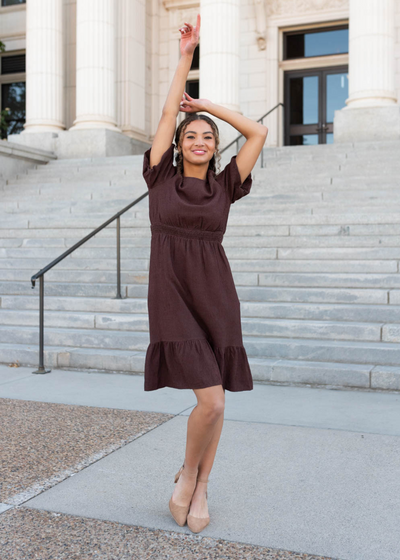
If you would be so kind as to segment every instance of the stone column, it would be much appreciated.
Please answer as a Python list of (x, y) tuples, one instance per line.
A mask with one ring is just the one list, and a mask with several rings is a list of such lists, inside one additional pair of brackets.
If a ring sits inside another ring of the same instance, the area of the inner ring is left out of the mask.
[(201, 0), (200, 79), (200, 97), (204, 97), (235, 111), (239, 111), (239, 0)]
[(350, 0), (349, 53), (349, 64), (350, 70), (348, 107), (382, 106), (396, 104), (395, 85), (395, 58), (394, 54), (395, 36), (395, 21), (394, 0), (368, 0), (368, 6), (366, 10), (365, 0)]
[(115, 0), (77, 0), (76, 83), (76, 118), (70, 130), (99, 128), (120, 131), (116, 125), (116, 9)]
[(146, 30), (146, 13), (144, 0), (119, 0), (119, 4), (117, 32), (117, 57), (118, 61), (117, 74), (117, 123), (125, 135), (146, 140), (145, 128), (146, 106), (146, 84), (145, 80), (146, 64), (145, 34)]
[[(239, 32), (239, 0), (201, 0), (200, 63), (200, 98), (206, 98), (229, 109), (240, 112), (239, 99), (239, 62), (240, 56), (239, 47), (240, 43)], [(237, 131), (219, 119), (215, 119), (220, 129), (223, 145), (230, 141), (238, 135)]]
[(24, 126), (24, 131), (20, 134), (57, 131), (64, 129), (63, 78), (64, 73), (63, 66), (62, 0), (28, 0), (26, 8), (26, 122)]
[(344, 109), (335, 112), (334, 127), (334, 142), (341, 141), (373, 140), (386, 139), (396, 139), (400, 137), (400, 108), (397, 104), (395, 89), (395, 0), (368, 0), (368, 8), (366, 9), (365, 0), (350, 0), (349, 23), (349, 96)]

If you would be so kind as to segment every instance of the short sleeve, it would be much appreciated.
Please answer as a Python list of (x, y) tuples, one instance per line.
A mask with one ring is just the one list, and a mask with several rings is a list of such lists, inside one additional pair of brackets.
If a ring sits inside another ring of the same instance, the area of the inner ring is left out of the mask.
[(170, 147), (164, 152), (159, 163), (150, 168), (150, 157), (151, 147), (144, 153), (143, 164), (143, 170), (142, 174), (146, 182), (149, 189), (158, 185), (173, 177), (177, 173), (176, 168), (173, 164), (174, 148), (173, 142)]
[(231, 202), (231, 204), (250, 193), (252, 183), (252, 179), (251, 172), (242, 183), (238, 167), (236, 161), (236, 155), (231, 158), (231, 160), (220, 173), (216, 176), (216, 180), (223, 185), (227, 192)]

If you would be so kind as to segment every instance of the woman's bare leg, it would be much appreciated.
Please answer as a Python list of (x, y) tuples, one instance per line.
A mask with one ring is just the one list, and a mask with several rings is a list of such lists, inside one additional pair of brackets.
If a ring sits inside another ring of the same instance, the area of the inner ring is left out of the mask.
[[(221, 434), (224, 420), (224, 414), (222, 413), (216, 424), (212, 438), (205, 451), (199, 466), (198, 478), (202, 480), (207, 480), (212, 468)], [(192, 499), (190, 510), (191, 515), (198, 517), (207, 517), (209, 514), (206, 496), (207, 484), (198, 480)]]
[[(189, 504), (196, 486), (196, 477), (201, 471), (203, 477), (210, 472), (218, 443), (222, 427), (221, 418), (223, 415), (225, 404), (225, 395), (221, 385), (200, 389), (194, 389), (198, 402), (188, 419), (187, 437), (185, 459), (185, 467), (175, 487), (173, 494), (173, 501), (179, 505), (187, 505)], [(218, 437), (215, 442), (214, 436), (218, 431)]]

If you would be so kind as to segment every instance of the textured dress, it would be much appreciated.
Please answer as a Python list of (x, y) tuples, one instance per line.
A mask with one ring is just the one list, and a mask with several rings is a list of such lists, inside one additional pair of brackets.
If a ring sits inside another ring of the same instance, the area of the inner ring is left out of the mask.
[(173, 163), (175, 144), (171, 144), (157, 165), (150, 168), (150, 147), (144, 154), (143, 175), (149, 190), (149, 214), (151, 225), (151, 244), (147, 306), (149, 319), (150, 341), (145, 356), (144, 391), (152, 391), (166, 386), (181, 389), (196, 389), (219, 385), (230, 391), (253, 390), (253, 380), (242, 338), (240, 305), (230, 266), (222, 244), (231, 204), (249, 193), (252, 182), (251, 173), (242, 184), (235, 155), (219, 175), (209, 169), (205, 180), (179, 175)]

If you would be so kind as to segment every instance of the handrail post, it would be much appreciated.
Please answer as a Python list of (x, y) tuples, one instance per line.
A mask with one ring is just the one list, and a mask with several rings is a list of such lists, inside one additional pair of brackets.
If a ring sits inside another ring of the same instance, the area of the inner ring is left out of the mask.
[[(264, 144), (262, 149), (261, 152), (261, 168), (265, 167), (264, 166), (264, 148), (265, 144)], [(263, 118), (262, 116), (261, 121), (262, 126), (263, 124), (264, 116)]]
[(51, 370), (46, 370), (44, 366), (44, 274), (40, 278), (40, 308), (39, 313), (40, 317), (39, 338), (39, 366), (37, 370), (32, 372), (36, 374), (43, 374), (51, 372)]
[(121, 290), (121, 269), (120, 248), (120, 216), (118, 216), (116, 222), (117, 220), (117, 225), (116, 229), (117, 235), (117, 294), (115, 298), (113, 299), (122, 299)]

